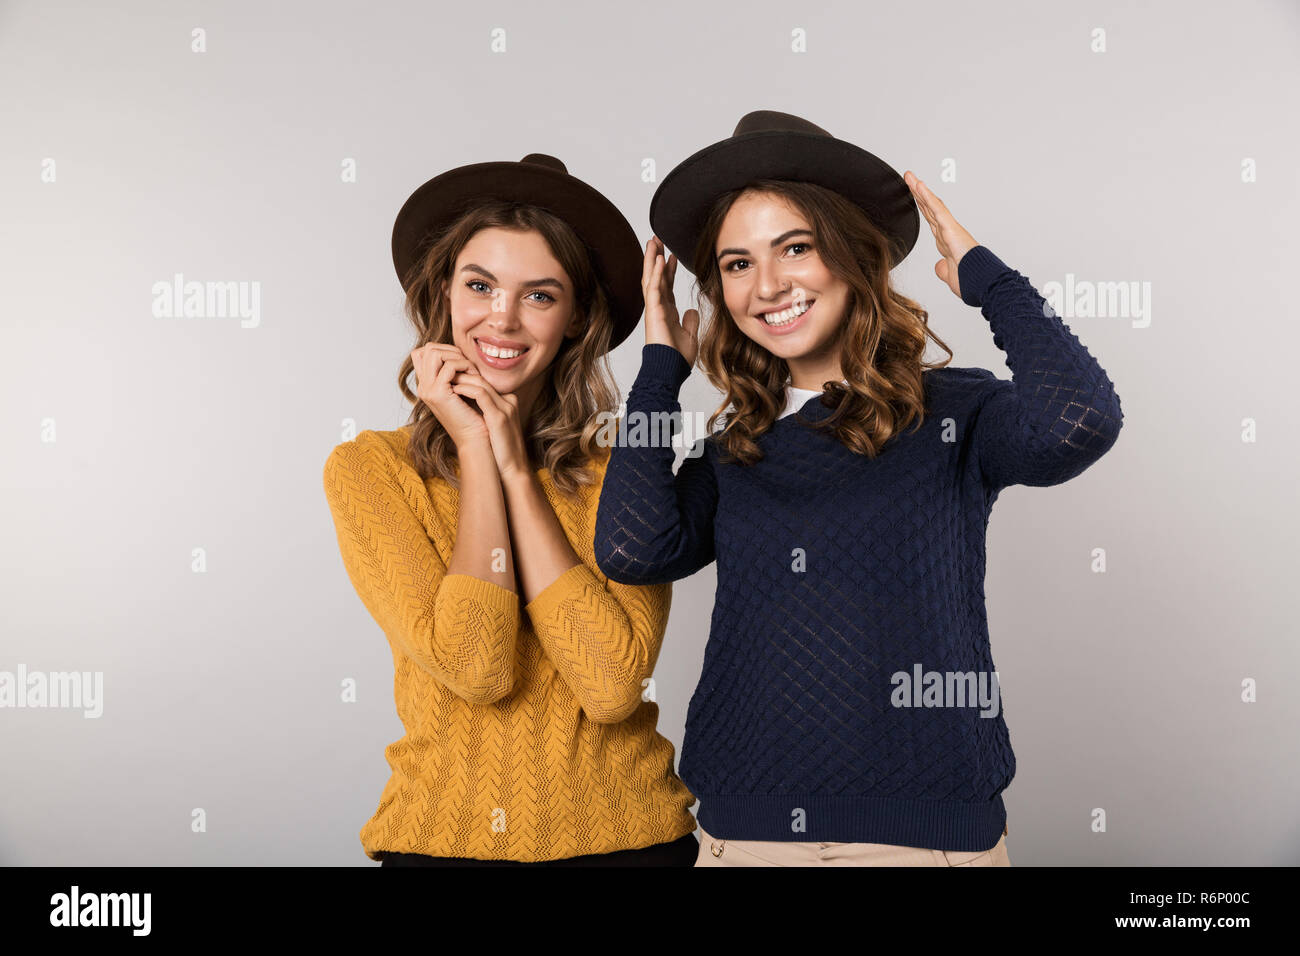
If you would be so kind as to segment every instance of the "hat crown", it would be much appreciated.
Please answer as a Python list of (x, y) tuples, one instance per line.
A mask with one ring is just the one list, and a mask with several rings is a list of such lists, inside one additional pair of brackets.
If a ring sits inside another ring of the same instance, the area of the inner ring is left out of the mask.
[(859, 146), (837, 138), (828, 131), (796, 115), (774, 110), (755, 110), (742, 116), (732, 135), (697, 151), (666, 174), (651, 199), (649, 220), (655, 235), (685, 264), (694, 259), (709, 215), (720, 197), (763, 180), (812, 183), (836, 193), (854, 204), (887, 235), (893, 250), (892, 264), (899, 264), (915, 245), (922, 219), (908, 184), (888, 163)]
[(546, 154), (538, 153), (531, 153), (524, 156), (520, 161), (522, 163), (527, 163), (544, 167), (563, 173), (567, 174), (567, 169), (564, 163), (557, 158)]
[(761, 110), (750, 112), (741, 118), (734, 130), (733, 136), (757, 132), (800, 132), (832, 137), (828, 131), (800, 117), (779, 111)]
[(604, 287), (614, 325), (608, 346), (611, 350), (629, 336), (638, 323), (644, 307), (641, 279), (644, 251), (632, 225), (607, 197), (570, 173), (560, 158), (534, 151), (518, 161), (474, 162), (439, 173), (414, 190), (403, 204), (394, 222), (391, 244), (394, 268), (403, 289), (410, 293), (411, 283), (420, 277), (414, 267), (430, 250), (432, 242), (470, 209), (489, 200), (538, 206), (568, 225), (586, 249), (595, 273)]

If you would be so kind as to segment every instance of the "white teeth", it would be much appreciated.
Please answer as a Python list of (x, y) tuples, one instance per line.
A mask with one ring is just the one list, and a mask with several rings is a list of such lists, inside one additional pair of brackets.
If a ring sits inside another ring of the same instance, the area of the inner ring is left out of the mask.
[(796, 305), (780, 312), (762, 314), (762, 318), (768, 325), (779, 326), (788, 324), (808, 310), (812, 303), (812, 299), (802, 305)]
[(522, 355), (525, 350), (514, 350), (499, 348), (478, 339), (478, 346), (489, 356), (507, 359)]

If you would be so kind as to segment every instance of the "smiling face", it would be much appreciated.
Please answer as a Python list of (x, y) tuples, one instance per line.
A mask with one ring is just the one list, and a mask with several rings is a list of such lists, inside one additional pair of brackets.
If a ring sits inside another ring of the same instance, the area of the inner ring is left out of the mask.
[(837, 334), (846, 314), (850, 292), (849, 285), (829, 270), (816, 250), (810, 222), (784, 197), (768, 193), (746, 192), (735, 201), (723, 219), (716, 246), (723, 300), (738, 328), (753, 341), (788, 363), (794, 386), (821, 390), (823, 381), (840, 381)]
[(488, 227), (476, 232), (458, 254), (447, 292), (450, 306), (453, 342), (478, 369), (479, 373), (501, 394), (517, 393), (522, 409), (530, 406), (545, 379), (545, 374), (567, 335), (577, 335), (581, 325), (576, 315), (573, 284), (540, 232)]

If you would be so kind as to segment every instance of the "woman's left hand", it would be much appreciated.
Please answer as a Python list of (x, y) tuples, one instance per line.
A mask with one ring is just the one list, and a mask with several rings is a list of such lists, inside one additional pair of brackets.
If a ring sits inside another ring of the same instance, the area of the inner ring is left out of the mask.
[(516, 475), (530, 473), (528, 457), (518, 410), (518, 400), (514, 394), (501, 395), (478, 372), (462, 371), (453, 376), (450, 387), (454, 393), (475, 400), (487, 426), (490, 441), (500, 476), (503, 481)]
[(931, 190), (909, 170), (904, 175), (904, 180), (911, 190), (921, 212), (932, 229), (938, 250), (943, 257), (935, 266), (935, 273), (960, 299), (961, 295), (958, 279), (958, 263), (967, 252), (979, 244), (955, 219), (947, 208)]

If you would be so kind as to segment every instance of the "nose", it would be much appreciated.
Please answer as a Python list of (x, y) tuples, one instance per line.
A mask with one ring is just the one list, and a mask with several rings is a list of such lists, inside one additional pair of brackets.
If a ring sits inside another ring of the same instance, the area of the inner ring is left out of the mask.
[(756, 262), (754, 267), (757, 274), (756, 279), (755, 290), (757, 297), (766, 301), (774, 300), (782, 294), (788, 287), (788, 281), (784, 278), (778, 265)]
[(493, 305), (486, 324), (496, 332), (510, 331), (519, 327), (518, 303), (511, 295), (503, 293), (493, 301)]

